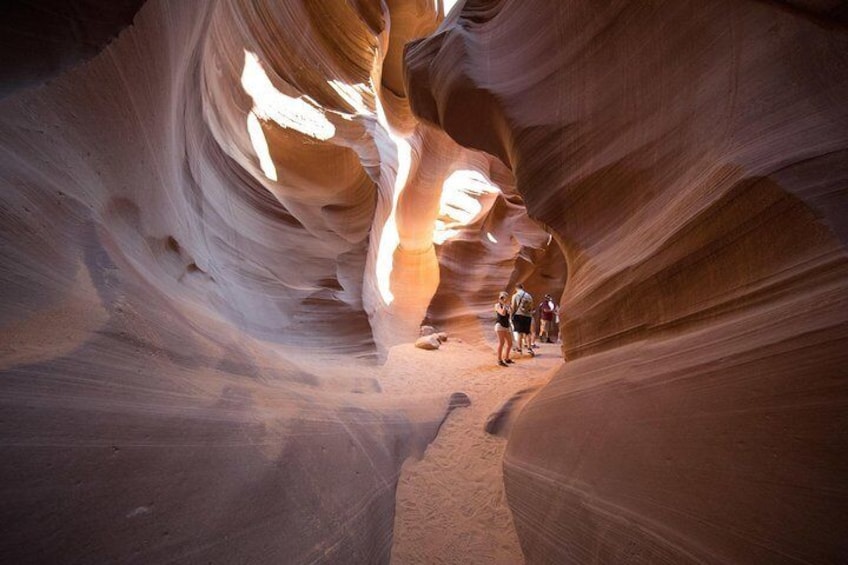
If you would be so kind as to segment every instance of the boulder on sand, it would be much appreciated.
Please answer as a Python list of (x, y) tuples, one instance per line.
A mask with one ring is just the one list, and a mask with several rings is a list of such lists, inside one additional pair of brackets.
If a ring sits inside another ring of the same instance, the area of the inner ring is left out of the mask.
[(419, 338), (415, 343), (415, 347), (428, 350), (432, 350), (439, 349), (441, 343), (436, 335), (427, 335)]

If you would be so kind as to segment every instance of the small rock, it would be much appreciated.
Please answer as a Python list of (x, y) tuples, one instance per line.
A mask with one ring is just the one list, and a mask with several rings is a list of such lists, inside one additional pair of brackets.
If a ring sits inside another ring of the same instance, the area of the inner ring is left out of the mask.
[(439, 349), (441, 343), (438, 338), (434, 335), (427, 335), (419, 338), (415, 343), (415, 347), (427, 350), (432, 350)]
[(468, 395), (462, 392), (454, 392), (451, 396), (449, 400), (448, 411), (449, 411), (455, 408), (463, 407), (467, 407), (471, 405), (471, 400)]
[(425, 325), (420, 327), (420, 335), (423, 336), (428, 336), (433, 334), (436, 333), (436, 329), (434, 327)]
[(448, 334), (445, 332), (437, 332), (439, 333), (435, 334), (440, 342), (446, 342), (448, 339)]

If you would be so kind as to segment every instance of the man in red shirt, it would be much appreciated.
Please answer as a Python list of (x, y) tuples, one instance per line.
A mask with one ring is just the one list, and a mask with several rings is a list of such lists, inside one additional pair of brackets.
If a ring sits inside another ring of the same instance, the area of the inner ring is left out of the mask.
[(550, 336), (550, 331), (551, 325), (556, 309), (555, 305), (551, 296), (546, 294), (544, 298), (540, 303), (538, 307), (538, 311), (540, 323), (539, 339), (543, 342), (548, 343), (552, 343)]

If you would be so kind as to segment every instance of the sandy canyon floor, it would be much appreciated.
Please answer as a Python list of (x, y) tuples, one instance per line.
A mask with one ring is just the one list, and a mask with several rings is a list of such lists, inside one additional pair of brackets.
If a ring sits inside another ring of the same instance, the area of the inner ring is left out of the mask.
[(524, 562), (505, 497), (502, 475), (502, 459), (506, 444), (506, 438), (487, 433), (484, 429), (488, 418), (516, 393), (525, 389), (538, 387), (548, 381), (562, 362), (559, 345), (541, 344), (536, 357), (522, 356), (508, 368), (498, 367), (493, 349), (450, 340), (437, 351), (424, 351), (407, 344), (392, 348), (387, 362), (381, 370), (380, 381), (384, 394), (418, 394), (463, 392), (470, 397), (472, 406), (453, 410), (420, 460), (408, 459), (402, 469), (398, 487), (392, 558), (394, 564), (485, 563), (515, 564)]

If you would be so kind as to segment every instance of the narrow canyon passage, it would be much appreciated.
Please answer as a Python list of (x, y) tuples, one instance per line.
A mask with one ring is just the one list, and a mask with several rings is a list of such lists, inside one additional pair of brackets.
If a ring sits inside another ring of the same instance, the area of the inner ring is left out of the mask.
[[(562, 363), (559, 345), (540, 344), (536, 358), (518, 357), (512, 367), (502, 368), (493, 363), (494, 355), (491, 349), (449, 340), (440, 350), (433, 352), (417, 350), (409, 345), (394, 348), (380, 380), (385, 394), (419, 394), (460, 391), (469, 395), (471, 406), (453, 409), (421, 459), (409, 458), (402, 467), (397, 492), (392, 561), (395, 565), (418, 564), (516, 564), (524, 561), (504, 492), (502, 468), (506, 437), (485, 432), (487, 420), (515, 394), (525, 390), (529, 395), (547, 382)], [(507, 423), (516, 415), (514, 410), (508, 413)]]
[[(839, 0), (284, 0), (30, 0), (5, 3), (0, 13), (0, 531), (0, 563), (54, 563), (495, 563), (832, 564), (848, 556), (848, 147), (848, 9)], [(494, 301), (523, 283), (538, 303), (550, 293), (562, 346), (542, 345), (541, 356), (498, 368), (491, 348)], [(511, 394), (533, 388), (495, 437), (482, 431), (487, 419)], [(450, 340), (435, 352), (413, 348), (423, 323), (447, 332)], [(451, 408), (455, 391), (470, 395), (470, 407)]]

